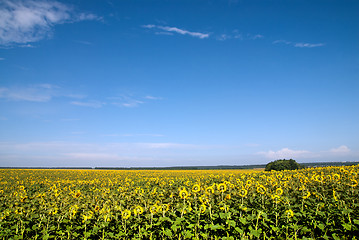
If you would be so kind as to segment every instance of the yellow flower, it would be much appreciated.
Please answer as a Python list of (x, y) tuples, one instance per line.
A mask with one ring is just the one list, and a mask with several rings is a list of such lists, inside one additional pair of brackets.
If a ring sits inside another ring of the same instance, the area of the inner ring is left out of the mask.
[(357, 180), (353, 179), (351, 180), (351, 184), (349, 184), (349, 186), (354, 187), (356, 187), (358, 184)]
[(338, 201), (338, 198), (337, 198), (335, 190), (333, 188), (333, 197), (335, 201)]
[(230, 200), (231, 199), (231, 195), (229, 194), (227, 194), (225, 198), (225, 199)]
[(307, 191), (307, 195), (302, 197), (304, 199), (310, 198), (308, 197), (311, 195), (310, 191)]
[(200, 189), (201, 189), (199, 184), (195, 184), (194, 186), (193, 184), (192, 190), (195, 194), (196, 193), (200, 191)]
[(135, 215), (142, 214), (144, 210), (143, 209), (141, 206), (137, 205), (134, 209), (135, 210), (133, 210)]
[(276, 195), (277, 195), (281, 196), (283, 193), (283, 192), (282, 188), (277, 188), (276, 191)]
[(187, 189), (183, 189), (179, 192), (179, 195), (182, 199), (186, 199), (188, 196), (189, 195), (187, 191), (185, 190)]
[(257, 188), (257, 192), (263, 195), (264, 193), (265, 195), (266, 189), (263, 185), (259, 185)]
[(82, 218), (83, 216), (83, 222), (82, 220), (83, 223), (89, 220), (93, 217), (93, 213), (94, 212), (90, 211), (88, 213), (83, 215)]
[(130, 218), (131, 214), (131, 211), (127, 209), (123, 211), (121, 215), (122, 215), (122, 218), (126, 220), (126, 219)]
[(223, 193), (224, 192), (225, 192), (227, 188), (226, 184), (222, 183), (221, 183), (217, 185), (217, 190)]
[(214, 188), (212, 186), (208, 186), (210, 187), (207, 187), (205, 191), (206, 191), (207, 194), (211, 194), (212, 193), (213, 195), (214, 191)]
[(294, 216), (294, 212), (290, 209), (285, 211), (285, 216), (288, 218), (290, 218)]
[(167, 204), (163, 204), (157, 207), (157, 212), (165, 212), (169, 210), (169, 205)]
[(155, 214), (157, 212), (158, 206), (157, 204), (154, 205), (149, 208), (149, 209), (152, 214)]
[(271, 197), (275, 202), (276, 200), (276, 202), (281, 200), (280, 196), (275, 194), (276, 195), (271, 195)]
[(200, 211), (201, 213), (205, 213), (207, 207), (205, 207), (207, 206), (203, 204), (201, 205), (200, 206)]
[(76, 198), (80, 197), (81, 193), (79, 189), (73, 196)]
[(242, 188), (239, 192), (239, 196), (244, 197), (247, 195), (248, 191), (244, 188)]
[(97, 204), (94, 209), (95, 212), (97, 212), (100, 208)]

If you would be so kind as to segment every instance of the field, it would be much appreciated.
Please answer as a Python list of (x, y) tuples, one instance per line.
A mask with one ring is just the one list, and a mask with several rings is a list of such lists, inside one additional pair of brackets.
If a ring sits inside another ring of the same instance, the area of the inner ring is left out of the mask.
[(344, 167), (331, 167), (278, 172), (266, 172), (259, 170), (204, 170), (176, 171), (144, 170), (140, 171), (120, 170), (34, 170), (6, 169), (0, 170), (0, 239), (7, 239), (355, 239), (359, 234), (359, 165)]

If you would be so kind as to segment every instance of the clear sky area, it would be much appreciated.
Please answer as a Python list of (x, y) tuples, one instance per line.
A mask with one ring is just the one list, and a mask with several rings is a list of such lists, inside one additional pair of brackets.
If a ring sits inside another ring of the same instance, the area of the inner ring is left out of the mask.
[(126, 167), (264, 164), (277, 159), (292, 158), (298, 162), (359, 161), (359, 0), (261, 0), (199, 1), (191, 0), (63, 0), (0, 0), (0, 167)]

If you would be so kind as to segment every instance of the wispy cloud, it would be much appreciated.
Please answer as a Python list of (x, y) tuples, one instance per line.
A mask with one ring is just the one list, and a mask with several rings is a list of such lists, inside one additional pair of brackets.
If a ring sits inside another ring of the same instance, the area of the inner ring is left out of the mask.
[(144, 97), (145, 99), (154, 100), (161, 100), (164, 98), (160, 97), (157, 97), (149, 95), (148, 95)]
[(149, 100), (162, 100), (162, 98), (149, 95), (148, 95), (144, 97), (136, 97), (130, 94), (124, 94), (117, 97), (110, 97), (109, 99), (113, 100), (111, 104), (118, 106), (129, 108), (137, 107), (141, 105), (146, 103)]
[(0, 56), (0, 61), (5, 60), (5, 58), (1, 58)]
[(325, 45), (324, 43), (319, 43), (315, 44), (309, 43), (296, 43), (295, 42), (294, 47), (306, 48), (321, 47)]
[(349, 153), (351, 151), (347, 146), (343, 145), (339, 146), (338, 148), (334, 148), (330, 149), (330, 152), (333, 153)]
[(35, 42), (51, 36), (53, 26), (58, 24), (69, 23), (88, 20), (100, 20), (101, 18), (93, 14), (89, 13), (76, 12), (73, 7), (56, 1), (48, 1), (42, 0), (38, 1), (30, 0), (16, 0), (12, 1), (4, 0), (0, 2), (0, 46), (9, 46), (13, 45), (32, 46), (27, 43)]
[(38, 84), (26, 86), (18, 86), (4, 87), (0, 87), (0, 99), (4, 99), (8, 101), (19, 101), (42, 102), (49, 102), (52, 98), (57, 97), (79, 98), (83, 98), (83, 95), (79, 95), (66, 93), (66, 90), (63, 90), (61, 87), (51, 84), (44, 83), (46, 84)]
[(195, 32), (193, 32), (182, 29), (175, 27), (164, 26), (158, 25), (154, 25), (150, 24), (148, 25), (143, 25), (142, 27), (144, 28), (157, 30), (161, 30), (160, 32), (156, 32), (157, 34), (162, 32), (163, 31), (171, 33), (177, 33), (183, 35), (188, 35), (194, 37), (196, 37), (202, 39), (207, 38), (211, 35), (207, 33)]
[(42, 84), (38, 85), (34, 85), (29, 87), (14, 87), (8, 88), (4, 87), (0, 88), (0, 98), (1, 98), (12, 101), (23, 101), (42, 102), (46, 102), (50, 100), (53, 96), (57, 95), (56, 90), (54, 90), (58, 87), (53, 85), (47, 84)]
[(264, 36), (260, 34), (253, 34), (249, 33), (245, 34), (241, 33), (237, 30), (233, 30), (231, 33), (227, 34), (221, 34), (216, 37), (217, 40), (222, 41), (228, 40), (231, 39), (248, 40), (255, 40), (259, 39), (264, 38)]
[(111, 134), (104, 134), (101, 136), (108, 137), (161, 137), (165, 136), (161, 134), (145, 134), (147, 133), (141, 134), (130, 134), (132, 133), (124, 134), (118, 134), (115, 133)]
[(265, 156), (266, 158), (273, 159), (293, 158), (304, 157), (308, 157), (310, 154), (310, 152), (306, 150), (294, 150), (287, 148), (282, 148), (281, 150), (275, 151), (271, 150), (266, 152), (260, 152), (257, 154)]
[(309, 48), (320, 47), (325, 46), (325, 43), (309, 43), (293, 42), (285, 40), (277, 40), (272, 42), (274, 43), (272, 44), (282, 44), (289, 45), (294, 47), (305, 48)]
[(84, 107), (99, 108), (103, 107), (106, 103), (98, 101), (92, 100), (94, 101), (75, 101), (69, 102), (73, 105)]

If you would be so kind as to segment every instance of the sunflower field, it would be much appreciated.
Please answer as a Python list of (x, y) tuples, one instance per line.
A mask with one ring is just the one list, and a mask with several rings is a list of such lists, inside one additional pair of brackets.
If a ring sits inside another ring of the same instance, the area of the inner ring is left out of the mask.
[(268, 172), (257, 170), (125, 170), (41, 170), (19, 169), (0, 169), (0, 239), (355, 239), (359, 234), (359, 166), (302, 169), (292, 171)]

